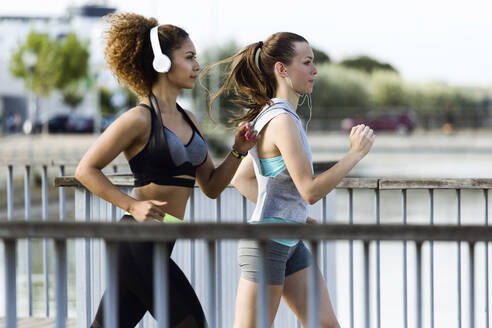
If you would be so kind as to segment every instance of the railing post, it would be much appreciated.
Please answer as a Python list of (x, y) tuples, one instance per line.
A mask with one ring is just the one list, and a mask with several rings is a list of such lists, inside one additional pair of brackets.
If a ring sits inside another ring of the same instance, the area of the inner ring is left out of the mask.
[[(435, 321), (434, 310), (434, 304), (435, 300), (434, 293), (434, 242), (432, 239), (430, 242), (430, 328), (434, 328)], [(434, 190), (429, 188), (429, 196), (430, 226), (434, 225)]]
[[(86, 311), (86, 321), (88, 325), (92, 320), (92, 308), (91, 304), (92, 302), (91, 291), (92, 287), (91, 280), (91, 251), (90, 238), (85, 238), (84, 243), (85, 241), (85, 285), (86, 291), (85, 295)], [(85, 208), (84, 217), (84, 222), (90, 222), (91, 207), (90, 204), (90, 192), (86, 189), (84, 189), (84, 210)]]
[(210, 262), (208, 266), (208, 298), (210, 309), (209, 307), (210, 316), (209, 327), (217, 327), (216, 322), (216, 315), (217, 311), (216, 302), (216, 245), (214, 240), (208, 240), (207, 245), (208, 257)]
[(6, 322), (5, 320), (6, 327), (13, 328), (17, 327), (17, 318), (16, 295), (16, 240), (4, 240), (5, 258), (5, 304)]
[[(403, 314), (403, 318), (404, 328), (408, 328), (408, 277), (407, 260), (408, 262), (407, 255), (407, 241), (403, 241)], [(402, 221), (403, 225), (407, 225), (407, 190), (403, 188), (401, 192), (402, 194), (402, 217), (403, 215)]]
[(371, 328), (370, 300), (370, 255), (369, 248), (370, 244), (369, 241), (364, 241), (363, 244), (364, 250), (363, 254), (364, 254), (364, 293), (365, 325), (366, 328)]
[(13, 165), (9, 164), (7, 168), (7, 220), (12, 221), (14, 217), (14, 199), (13, 178)]
[(268, 283), (267, 281), (268, 273), (266, 272), (267, 268), (267, 262), (268, 246), (267, 242), (263, 240), (259, 240), (260, 253), (260, 257), (258, 259), (258, 265), (260, 274), (259, 277), (257, 299), (257, 307), (256, 305), (257, 313), (257, 327), (268, 327), (269, 319)]
[[(196, 249), (195, 240), (191, 238), (190, 243), (190, 268), (191, 266), (190, 275), (190, 282), (193, 287), (195, 287), (196, 282), (195, 265), (195, 247)], [(196, 218), (196, 212), (195, 214), (196, 207), (195, 200), (196, 196), (195, 195), (196, 190), (195, 186), (192, 190), (189, 201), (190, 203), (190, 223), (194, 223)]]
[[(376, 294), (377, 300), (376, 304), (377, 308), (376, 310), (377, 326), (375, 327), (381, 328), (381, 288), (380, 257), (380, 241), (376, 239)], [(375, 210), (376, 224), (379, 225), (380, 223), (380, 190), (375, 188)]]
[[(485, 327), (489, 327), (489, 266), (489, 251), (488, 253), (489, 243), (485, 241), (485, 315), (486, 313), (485, 320)], [(485, 224), (487, 227), (489, 223), (488, 216), (488, 189), (483, 189), (485, 213), (484, 211), (485, 219)]]
[[(31, 316), (33, 315), (33, 306), (32, 283), (32, 253), (31, 240), (27, 239), (27, 267), (28, 301), (28, 315)], [(31, 218), (31, 191), (30, 187), (31, 165), (25, 165), (24, 170), (24, 190), (25, 212), (25, 220), (30, 222)]]
[(417, 328), (422, 328), (422, 242), (418, 241), (416, 243), (416, 316), (417, 316), (416, 320), (416, 324)]
[(247, 198), (243, 196), (241, 197), (242, 199), (242, 221), (243, 223), (247, 223), (248, 219), (247, 212)]
[(470, 328), (475, 328), (475, 251), (474, 253), (475, 247), (475, 242), (469, 242), (469, 310)]
[[(462, 326), (462, 292), (461, 279), (462, 281), (461, 274), (461, 242), (457, 240), (457, 273), (458, 295), (458, 327), (461, 328)], [(457, 210), (457, 224), (461, 226), (461, 190), (456, 188)]]
[[(59, 215), (60, 221), (64, 221), (66, 217), (66, 198), (65, 187), (61, 186), (59, 188)], [(65, 166), (60, 164), (59, 168), (59, 172), (60, 176), (64, 176), (65, 174)]]
[[(44, 275), (45, 305), (45, 309), (46, 317), (50, 317), (49, 294), (49, 251), (48, 249), (49, 245), (49, 241), (46, 237), (43, 241), (43, 259)], [(48, 219), (48, 186), (47, 165), (42, 165), (42, 220), (46, 222)]]
[(67, 267), (66, 244), (66, 240), (55, 240), (55, 277), (56, 285), (55, 283), (56, 305), (56, 328), (62, 328), (66, 327), (67, 311)]
[[(349, 294), (350, 302), (350, 327), (353, 328), (355, 323), (354, 320), (354, 257), (353, 240), (349, 240), (349, 284), (350, 282), (349, 290), (350, 296)], [(354, 224), (354, 217), (353, 194), (353, 188), (348, 189), (349, 203), (349, 224)]]
[[(216, 275), (216, 286), (220, 286), (222, 282), (222, 263), (221, 244), (221, 240), (216, 240), (216, 264), (217, 268)], [(222, 328), (222, 310), (221, 312), (222, 306), (222, 293), (221, 289), (216, 290), (216, 303), (217, 301), (216, 310), (216, 320), (217, 328)], [(221, 200), (221, 195), (219, 195), (216, 200), (216, 223), (222, 223)]]
[(319, 304), (319, 295), (318, 266), (319, 242), (315, 240), (310, 241), (311, 247), (312, 256), (310, 260), (311, 263), (309, 271), (310, 272), (308, 284), (309, 288), (308, 297), (308, 322), (310, 328), (319, 328), (319, 313), (320, 309)]
[[(110, 328), (115, 328), (119, 327), (119, 321), (118, 294), (119, 293), (118, 286), (118, 268), (117, 270), (118, 262), (118, 242), (105, 241), (106, 259), (106, 288), (103, 307), (104, 313), (104, 326)], [(156, 288), (155, 295), (161, 290), (157, 289)], [(158, 313), (160, 309), (156, 308), (156, 313)]]

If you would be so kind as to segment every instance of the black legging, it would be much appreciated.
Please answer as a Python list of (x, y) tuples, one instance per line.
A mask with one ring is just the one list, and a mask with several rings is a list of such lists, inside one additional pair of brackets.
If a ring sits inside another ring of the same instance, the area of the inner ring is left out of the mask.
[[(135, 327), (148, 310), (154, 316), (153, 299), (153, 244), (149, 242), (121, 242), (118, 248), (118, 285), (119, 327)], [(184, 327), (206, 327), (206, 320), (200, 302), (191, 285), (184, 274), (173, 260), (169, 258), (169, 291), (168, 298), (170, 306), (169, 313), (171, 327), (175, 327), (186, 320)], [(104, 295), (99, 305), (97, 313), (91, 327), (96, 328), (103, 327), (104, 322), (103, 315)], [(121, 221), (133, 221), (133, 217), (125, 215)], [(171, 241), (167, 246), (170, 254), (175, 244)]]

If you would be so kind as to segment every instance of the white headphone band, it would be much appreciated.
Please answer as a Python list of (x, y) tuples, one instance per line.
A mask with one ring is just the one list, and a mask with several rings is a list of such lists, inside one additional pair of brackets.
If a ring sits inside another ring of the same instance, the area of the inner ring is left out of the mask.
[(159, 26), (155, 26), (151, 29), (150, 34), (151, 44), (154, 54), (154, 55), (161, 54), (163, 53), (161, 49), (159, 40), (158, 35), (158, 30)]
[(153, 66), (156, 71), (163, 73), (168, 72), (171, 66), (171, 61), (169, 57), (165, 54), (163, 52), (160, 46), (158, 31), (159, 26), (154, 26), (150, 31), (150, 37), (151, 45), (154, 55)]

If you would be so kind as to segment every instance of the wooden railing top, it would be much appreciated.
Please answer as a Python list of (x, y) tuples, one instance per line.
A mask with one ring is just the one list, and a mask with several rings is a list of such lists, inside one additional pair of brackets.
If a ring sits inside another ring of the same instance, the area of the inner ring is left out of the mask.
[(113, 241), (166, 241), (178, 239), (205, 239), (209, 240), (224, 239), (248, 239), (269, 240), (273, 238), (295, 238), (309, 240), (358, 240), (369, 241), (374, 240), (441, 241), (467, 241), (471, 242), (486, 241), (492, 241), (492, 226), (474, 225), (414, 225), (380, 224), (306, 224), (300, 225), (278, 224), (265, 224), (259, 225), (235, 223), (191, 223), (173, 224), (149, 223), (141, 224), (135, 223), (71, 222), (12, 221), (2, 221), (0, 225), (0, 239), (47, 238), (62, 240), (77, 238), (95, 238)]
[[(373, 189), (386, 190), (409, 189), (492, 189), (492, 179), (479, 179), (433, 178), (435, 179), (427, 178), (418, 179), (414, 178), (384, 178), (380, 179), (374, 178), (344, 178), (336, 188), (343, 189)], [(111, 182), (117, 186), (130, 187), (134, 187), (134, 180), (132, 175), (127, 173), (120, 174), (111, 174), (107, 175)], [(55, 179), (55, 186), (72, 187), (83, 187), (75, 177), (69, 176), (65, 177), (59, 177)]]

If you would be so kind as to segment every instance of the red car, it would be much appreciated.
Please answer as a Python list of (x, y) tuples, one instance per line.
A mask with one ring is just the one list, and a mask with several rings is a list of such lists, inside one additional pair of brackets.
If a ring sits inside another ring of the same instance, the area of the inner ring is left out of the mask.
[(366, 116), (361, 115), (350, 118), (342, 119), (341, 125), (341, 129), (349, 133), (352, 127), (361, 124), (369, 125), (374, 131), (392, 131), (401, 134), (407, 134), (413, 131), (416, 125), (415, 116), (413, 112), (405, 111), (388, 111), (384, 112), (369, 112)]

